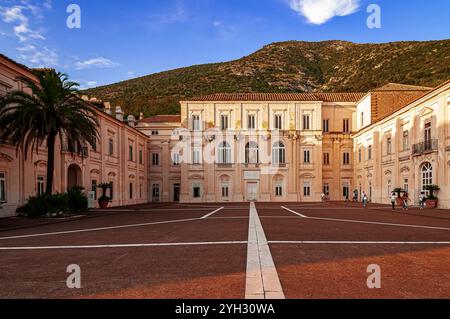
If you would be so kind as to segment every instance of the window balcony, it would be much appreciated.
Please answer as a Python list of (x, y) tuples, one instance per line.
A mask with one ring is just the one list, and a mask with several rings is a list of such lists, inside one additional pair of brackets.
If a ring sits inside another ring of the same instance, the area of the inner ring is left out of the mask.
[(82, 147), (78, 148), (77, 146), (71, 146), (66, 143), (63, 143), (61, 148), (61, 152), (66, 153), (70, 153), (74, 155), (79, 156), (83, 158), (85, 158), (89, 157), (89, 152), (88, 147)]
[(217, 163), (216, 165), (217, 169), (233, 169), (234, 165), (231, 163)]
[(438, 150), (438, 140), (436, 139), (431, 139), (433, 140), (429, 140), (416, 144), (413, 145), (413, 155), (416, 156), (421, 155), (427, 153), (433, 152)]

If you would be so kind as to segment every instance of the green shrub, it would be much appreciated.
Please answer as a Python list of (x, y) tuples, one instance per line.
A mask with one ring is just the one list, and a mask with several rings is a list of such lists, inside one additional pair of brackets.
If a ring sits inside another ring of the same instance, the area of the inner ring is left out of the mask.
[(74, 188), (65, 193), (60, 193), (52, 195), (43, 195), (31, 197), (29, 198), (27, 203), (16, 210), (16, 213), (21, 216), (32, 218), (36, 218), (49, 216), (52, 217), (56, 214), (63, 214), (78, 213), (86, 211), (88, 208), (88, 198), (82, 193), (83, 188)]
[(84, 188), (78, 187), (74, 187), (67, 193), (68, 195), (68, 208), (71, 213), (78, 213), (87, 211), (88, 207), (88, 200), (86, 196), (85, 196), (83, 192)]

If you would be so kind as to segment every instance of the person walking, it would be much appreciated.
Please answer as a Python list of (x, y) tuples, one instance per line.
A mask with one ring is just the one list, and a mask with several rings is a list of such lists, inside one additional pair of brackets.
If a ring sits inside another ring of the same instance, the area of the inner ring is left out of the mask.
[(392, 210), (395, 210), (396, 200), (397, 200), (397, 196), (394, 192), (391, 194), (391, 198)]
[(405, 192), (402, 198), (403, 204), (403, 210), (408, 210), (409, 206), (409, 196), (407, 192)]
[(422, 192), (421, 193), (419, 196), (419, 205), (421, 210), (424, 209), (426, 199), (425, 194), (426, 193)]
[(368, 198), (365, 192), (364, 191), (362, 200), (363, 202), (363, 207), (366, 208), (367, 208), (368, 200)]

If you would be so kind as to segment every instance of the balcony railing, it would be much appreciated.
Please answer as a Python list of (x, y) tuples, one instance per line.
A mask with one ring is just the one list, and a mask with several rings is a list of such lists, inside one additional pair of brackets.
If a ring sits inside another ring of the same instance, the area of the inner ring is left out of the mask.
[(436, 151), (438, 150), (438, 140), (436, 139), (431, 139), (433, 140), (429, 140), (416, 144), (413, 145), (413, 155), (419, 155), (425, 153)]
[(70, 154), (81, 156), (79, 157), (87, 158), (89, 155), (88, 147), (81, 147), (79, 148), (75, 146), (71, 146), (66, 144), (67, 143), (63, 143), (62, 146), (61, 151), (65, 153), (72, 153)]

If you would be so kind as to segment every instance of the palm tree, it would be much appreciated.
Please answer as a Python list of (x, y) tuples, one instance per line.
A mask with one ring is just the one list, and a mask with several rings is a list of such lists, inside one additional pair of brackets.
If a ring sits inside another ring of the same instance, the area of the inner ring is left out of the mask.
[(22, 151), (26, 160), (29, 151), (38, 153), (39, 148), (45, 141), (48, 150), (46, 195), (52, 195), (54, 169), (55, 145), (58, 135), (61, 142), (70, 141), (71, 145), (77, 145), (79, 150), (86, 142), (93, 146), (98, 135), (98, 121), (95, 113), (78, 95), (79, 84), (69, 80), (67, 75), (48, 69), (36, 71), (37, 83), (27, 78), (18, 78), (30, 89), (30, 93), (22, 91), (12, 91), (0, 100), (0, 140), (16, 145), (16, 152)]

